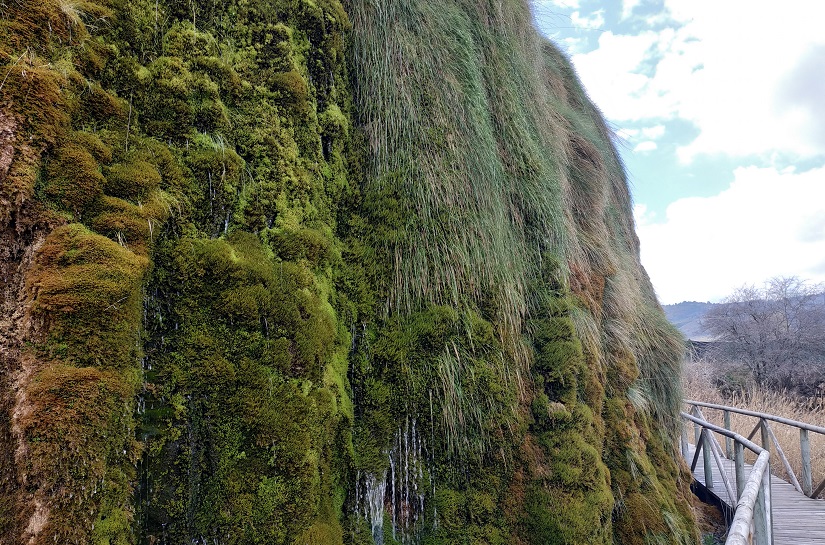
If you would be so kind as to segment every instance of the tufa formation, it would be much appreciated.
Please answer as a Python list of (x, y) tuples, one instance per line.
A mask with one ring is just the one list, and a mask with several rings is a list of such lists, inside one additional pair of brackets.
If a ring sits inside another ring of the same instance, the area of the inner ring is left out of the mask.
[(694, 544), (687, 473), (673, 460), (682, 339), (664, 317), (640, 261), (626, 179), (609, 130), (560, 50), (534, 31), (529, 5), (522, 0), (7, 0), (0, 10), (0, 544), (584, 544)]

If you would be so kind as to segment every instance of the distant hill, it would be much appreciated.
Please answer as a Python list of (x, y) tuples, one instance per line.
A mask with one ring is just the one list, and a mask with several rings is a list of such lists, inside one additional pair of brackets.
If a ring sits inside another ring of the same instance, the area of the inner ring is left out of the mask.
[(716, 304), (707, 302), (687, 301), (672, 305), (662, 305), (667, 317), (682, 333), (688, 339), (699, 341), (707, 341), (712, 339), (705, 332), (701, 325), (701, 321), (705, 314)]

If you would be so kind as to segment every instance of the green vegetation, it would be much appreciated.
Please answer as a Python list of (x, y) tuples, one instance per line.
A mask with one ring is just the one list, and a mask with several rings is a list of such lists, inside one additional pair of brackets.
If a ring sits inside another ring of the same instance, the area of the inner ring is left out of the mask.
[[(377, 247), (389, 254), (389, 274), (381, 274), (389, 314), (409, 314), (434, 303), (477, 314), (487, 320), (502, 352), (484, 358), (491, 371), (504, 359), (495, 384), (516, 398), (521, 408), (485, 412), (488, 421), (477, 428), (487, 440), (471, 441), (479, 482), (506, 484), (488, 487), (501, 509), (494, 525), (510, 540), (543, 543), (690, 541), (694, 539), (684, 480), (677, 486), (677, 466), (665, 456), (674, 438), (667, 435), (681, 395), (671, 379), (678, 374), (681, 339), (664, 319), (640, 265), (625, 176), (604, 121), (586, 97), (565, 58), (530, 29), (526, 5), (506, 1), (500, 8), (476, 2), (442, 3), (395, 2), (388, 6), (364, 0), (353, 4), (356, 109), (371, 145), (364, 196)], [(437, 498), (439, 483), (466, 499), (472, 488), (447, 459), (431, 468)], [(492, 438), (502, 438), (520, 453), (509, 464), (500, 452)], [(448, 429), (452, 412), (435, 412), (443, 421), (430, 424)], [(461, 410), (469, 415), (479, 404), (465, 395)], [(478, 371), (463, 368), (452, 384)], [(466, 532), (444, 538), (465, 541)], [(391, 217), (384, 210), (391, 207), (402, 210)]]
[(15, 154), (0, 191), (0, 219), (12, 238), (16, 216), (38, 218), (22, 240), (33, 257), (23, 274), (20, 300), (27, 311), (19, 357), (9, 364), (20, 393), (2, 391), (2, 407), (10, 407), (0, 446), (15, 455), (0, 484), (0, 542), (65, 543), (403, 543), (667, 543), (695, 542), (686, 484), (672, 456), (681, 340), (663, 316), (639, 261), (626, 181), (607, 128), (561, 52), (534, 32), (524, 3), (304, 0), (206, 2), (21, 0), (2, 7), (0, 123), (15, 128)]

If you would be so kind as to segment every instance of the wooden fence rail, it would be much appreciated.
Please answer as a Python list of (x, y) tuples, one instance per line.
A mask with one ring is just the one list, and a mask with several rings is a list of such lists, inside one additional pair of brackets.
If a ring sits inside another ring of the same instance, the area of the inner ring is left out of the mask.
[[(754, 427), (746, 439), (751, 440), (755, 435), (760, 430), (761, 442), (761, 447), (768, 451), (775, 450), (782, 463), (791, 484), (800, 492), (811, 498), (817, 498), (825, 489), (825, 478), (814, 489), (812, 478), (810, 441), (809, 432), (825, 435), (825, 428), (768, 414), (733, 407), (690, 400), (684, 402), (692, 408), (701, 407), (721, 411), (723, 415), (724, 429), (730, 430), (730, 414), (734, 413), (749, 416), (758, 419)], [(798, 479), (791, 466), (784, 451), (771, 427), (770, 421), (799, 429), (801, 460), (801, 473)], [(726, 458), (733, 458), (732, 443), (731, 438), (726, 436)]]
[[(736, 500), (735, 514), (729, 530), (726, 545), (773, 545), (773, 526), (771, 502), (770, 451), (757, 445), (750, 440), (728, 429), (711, 424), (703, 416), (698, 402), (687, 401), (691, 406), (691, 414), (681, 412), (682, 420), (694, 423), (695, 450), (691, 465), (691, 472), (695, 470), (701, 452), (703, 456), (705, 479), (705, 483), (713, 483), (713, 470), (711, 459), (715, 462), (729, 497)], [(732, 442), (735, 469), (735, 489), (723, 466), (721, 447), (712, 432), (718, 433)], [(687, 462), (689, 456), (687, 422), (683, 422), (681, 441), (682, 454)], [(746, 448), (756, 454), (757, 458), (751, 469), (750, 473), (746, 478), (745, 471), (744, 452)]]

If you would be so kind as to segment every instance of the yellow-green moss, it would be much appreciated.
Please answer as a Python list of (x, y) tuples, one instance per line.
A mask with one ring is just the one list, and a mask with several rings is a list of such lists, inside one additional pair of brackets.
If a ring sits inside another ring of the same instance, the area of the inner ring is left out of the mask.
[(135, 366), (138, 353), (136, 346), (140, 321), (140, 289), (149, 265), (147, 258), (136, 255), (108, 238), (95, 234), (79, 224), (71, 224), (54, 230), (46, 239), (35, 258), (35, 263), (27, 279), (27, 289), (31, 295), (33, 316), (44, 323), (46, 334), (42, 344), (35, 345), (46, 354), (73, 362), (79, 366), (95, 366), (103, 368), (127, 369)]
[(63, 542), (88, 542), (94, 524), (103, 524), (97, 530), (95, 543), (129, 543), (133, 534), (131, 526), (133, 509), (128, 499), (139, 449), (133, 438), (133, 400), (136, 389), (135, 376), (97, 368), (51, 364), (32, 378), (24, 392), (29, 406), (20, 424), (27, 444), (26, 470), (31, 486), (45, 498), (48, 515), (45, 526), (37, 537), (36, 543)]
[(150, 192), (158, 188), (161, 182), (161, 177), (155, 165), (146, 161), (138, 160), (133, 162), (113, 164), (106, 169), (106, 194), (113, 196), (142, 202)]
[(56, 202), (63, 208), (72, 212), (77, 216), (92, 202), (102, 194), (105, 180), (100, 171), (99, 165), (90, 152), (80, 145), (70, 142), (64, 142), (57, 150), (54, 157), (48, 162), (45, 173), (46, 177), (44, 184), (43, 192), (46, 198)]

